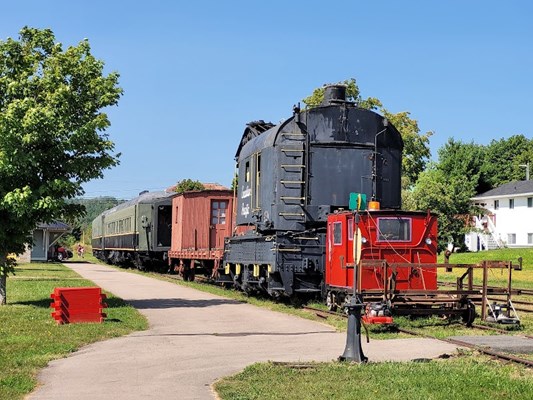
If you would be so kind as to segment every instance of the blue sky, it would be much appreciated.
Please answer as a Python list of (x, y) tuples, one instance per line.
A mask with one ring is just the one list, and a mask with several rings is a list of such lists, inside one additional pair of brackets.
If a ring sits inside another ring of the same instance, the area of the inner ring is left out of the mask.
[(105, 62), (107, 71), (118, 71), (124, 94), (118, 106), (108, 110), (112, 125), (108, 132), (122, 156), (120, 166), (105, 172), (105, 178), (85, 184), (86, 197), (111, 195), (121, 198), (133, 198), (139, 191), (163, 189), (184, 178), (230, 185), (234, 168), (234, 155), (246, 123), (258, 119), (277, 122), (291, 115), (292, 106), (324, 83), (356, 78), (363, 97), (378, 97), (391, 112), (409, 111), (422, 131), (434, 131), (431, 141), (432, 156), (450, 138), (483, 144), (517, 134), (533, 137), (530, 119), (533, 108), (533, 1), (372, 1), (342, 0), (332, 1), (163, 1), (20, 1), (4, 3), (0, 15), (0, 38), (15, 37), (24, 25), (53, 29), (58, 41), (68, 47), (88, 37), (94, 55)]

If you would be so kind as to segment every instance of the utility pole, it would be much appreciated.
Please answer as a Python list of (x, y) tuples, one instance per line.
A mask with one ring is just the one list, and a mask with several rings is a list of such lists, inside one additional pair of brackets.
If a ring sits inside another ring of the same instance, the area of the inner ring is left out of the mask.
[(530, 164), (528, 161), (526, 164), (522, 164), (518, 165), (521, 167), (525, 167), (526, 169), (526, 181), (528, 181), (530, 176), (529, 174), (530, 168), (529, 170)]

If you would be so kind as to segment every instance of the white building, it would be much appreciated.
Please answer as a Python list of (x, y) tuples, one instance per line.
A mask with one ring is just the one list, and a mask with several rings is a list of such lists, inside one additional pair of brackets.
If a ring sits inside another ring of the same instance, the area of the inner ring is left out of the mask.
[(502, 247), (533, 247), (533, 180), (511, 182), (476, 196), (470, 199), (476, 204), (486, 209), (486, 214), (475, 218), (476, 231), (466, 235), (466, 245), (472, 251)]

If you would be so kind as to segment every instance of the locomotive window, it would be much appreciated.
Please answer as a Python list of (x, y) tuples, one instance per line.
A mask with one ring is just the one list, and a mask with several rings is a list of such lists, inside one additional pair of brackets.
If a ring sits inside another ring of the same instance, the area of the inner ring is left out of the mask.
[(245, 182), (250, 182), (250, 164), (248, 160), (245, 164)]
[(342, 222), (335, 222), (333, 225), (333, 240), (335, 245), (341, 245), (342, 243)]
[(378, 218), (378, 241), (411, 241), (411, 218)]
[(261, 176), (261, 154), (259, 153), (255, 153), (254, 156), (255, 179), (254, 188), (254, 192), (253, 196), (256, 210), (257, 209), (261, 208), (260, 194)]

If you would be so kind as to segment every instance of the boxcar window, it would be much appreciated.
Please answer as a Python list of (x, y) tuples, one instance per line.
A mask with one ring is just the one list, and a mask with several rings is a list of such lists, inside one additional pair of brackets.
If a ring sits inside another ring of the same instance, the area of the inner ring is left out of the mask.
[(411, 218), (378, 218), (378, 241), (411, 241)]
[(219, 225), (227, 223), (226, 222), (226, 214), (228, 203), (227, 201), (212, 201), (211, 206), (211, 224), (214, 225), (219, 224)]
[(341, 245), (342, 243), (342, 222), (334, 222), (333, 227), (333, 232), (334, 244), (337, 245)]

